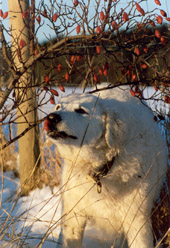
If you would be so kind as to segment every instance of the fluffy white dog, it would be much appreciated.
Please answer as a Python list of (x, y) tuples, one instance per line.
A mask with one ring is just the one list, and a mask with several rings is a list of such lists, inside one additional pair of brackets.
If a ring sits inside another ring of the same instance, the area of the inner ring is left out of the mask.
[[(112, 241), (112, 247), (115, 247), (116, 241), (120, 236), (123, 233), (128, 243), (128, 247), (135, 248), (154, 248), (151, 221), (151, 211), (154, 201), (159, 194), (160, 188), (167, 169), (167, 163), (165, 143), (161, 135), (152, 113), (140, 100), (130, 95), (129, 90), (124, 89), (119, 89), (107, 90), (99, 92), (95, 95), (89, 94), (76, 94), (70, 95), (62, 99), (60, 103), (56, 106), (56, 110), (48, 116), (45, 122), (45, 129), (56, 144), (60, 154), (63, 159), (62, 174), (63, 219), (62, 230), (62, 247), (67, 248), (78, 248), (82, 247), (82, 240), (86, 224), (91, 223), (102, 232), (105, 238)], [(118, 247), (123, 247), (124, 240), (121, 245), (120, 243)], [(103, 248), (105, 243), (103, 239)]]

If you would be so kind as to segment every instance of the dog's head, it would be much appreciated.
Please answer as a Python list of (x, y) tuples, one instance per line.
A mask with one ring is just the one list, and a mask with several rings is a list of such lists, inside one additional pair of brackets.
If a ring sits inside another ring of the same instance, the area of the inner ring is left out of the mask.
[(105, 147), (112, 150), (119, 149), (118, 144), (123, 136), (123, 132), (124, 128), (120, 119), (118, 115), (114, 109), (117, 105), (112, 102), (110, 107), (110, 103), (105, 104), (106, 100), (101, 99), (97, 96), (86, 94), (73, 94), (61, 99), (60, 104), (57, 105), (54, 112), (48, 115), (45, 121), (44, 125), (48, 135), (50, 137), (56, 142), (58, 146), (70, 145), (72, 147), (83, 147), (88, 146), (88, 149), (93, 146), (93, 150), (100, 147)]

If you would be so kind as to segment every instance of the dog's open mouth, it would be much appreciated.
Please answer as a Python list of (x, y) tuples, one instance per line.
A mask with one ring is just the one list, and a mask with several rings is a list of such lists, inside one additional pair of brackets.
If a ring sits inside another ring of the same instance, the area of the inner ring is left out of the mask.
[(52, 138), (55, 139), (60, 139), (58, 138), (65, 139), (77, 139), (77, 137), (72, 135), (70, 135), (63, 131), (59, 131), (56, 126), (61, 120), (61, 117), (57, 114), (53, 113), (48, 116), (47, 117), (44, 122), (44, 129), (47, 131), (47, 135)]
[(54, 131), (49, 130), (47, 133), (49, 137), (50, 135), (51, 138), (58, 139), (58, 138), (65, 139), (70, 139), (68, 138), (73, 139), (77, 139), (77, 137), (72, 135), (70, 135), (64, 132), (65, 131), (61, 131), (53, 130)]

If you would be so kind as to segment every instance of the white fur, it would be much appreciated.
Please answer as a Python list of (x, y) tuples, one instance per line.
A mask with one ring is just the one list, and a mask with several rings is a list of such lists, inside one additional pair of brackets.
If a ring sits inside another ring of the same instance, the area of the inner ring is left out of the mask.
[[(62, 167), (63, 219), (62, 231), (63, 241), (62, 248), (78, 248), (82, 247), (83, 234), (87, 223), (91, 223), (105, 235), (106, 239), (111, 240), (114, 248), (115, 241), (123, 233), (128, 242), (128, 247), (135, 248), (153, 248), (153, 238), (150, 217), (154, 201), (158, 197), (161, 185), (166, 172), (167, 162), (165, 144), (156, 123), (153, 119), (153, 113), (136, 98), (131, 96), (125, 88), (123, 90), (115, 89), (97, 93), (95, 95), (85, 94), (74, 94), (61, 99), (59, 110), (56, 111), (61, 117), (62, 121), (56, 125), (59, 131), (65, 131), (67, 134), (77, 136), (79, 139), (61, 139), (53, 140), (56, 144), (60, 154), (64, 161)], [(98, 193), (95, 181), (90, 175), (94, 171), (108, 161), (112, 159), (113, 155), (116, 158), (108, 174), (101, 179), (101, 193)], [(74, 111), (81, 106), (89, 113), (87, 114), (81, 114)], [(119, 244), (119, 247), (124, 247)], [(93, 245), (88, 247), (93, 248)]]

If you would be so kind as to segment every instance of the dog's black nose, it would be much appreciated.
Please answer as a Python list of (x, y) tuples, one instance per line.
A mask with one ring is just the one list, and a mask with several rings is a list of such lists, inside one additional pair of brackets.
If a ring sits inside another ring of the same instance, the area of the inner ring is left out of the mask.
[(55, 113), (52, 113), (48, 115), (47, 118), (49, 120), (52, 122), (59, 123), (61, 120), (61, 118), (59, 114)]
[(56, 123), (57, 125), (61, 120), (61, 118), (59, 114), (55, 113), (52, 113), (48, 115), (44, 122), (44, 127), (47, 132), (50, 130), (52, 130), (56, 127)]

